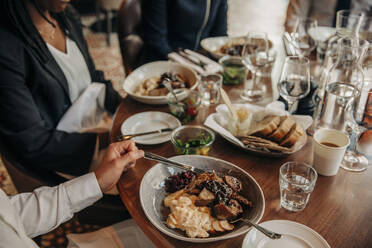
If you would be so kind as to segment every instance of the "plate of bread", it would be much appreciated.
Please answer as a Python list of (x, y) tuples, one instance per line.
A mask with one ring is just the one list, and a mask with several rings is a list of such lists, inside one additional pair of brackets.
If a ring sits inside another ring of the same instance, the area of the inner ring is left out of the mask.
[(305, 130), (312, 124), (312, 118), (309, 116), (289, 115), (284, 109), (284, 105), (280, 102), (274, 102), (264, 107), (247, 104), (235, 104), (237, 116), (234, 119), (225, 105), (219, 105), (216, 109), (216, 113), (211, 114), (206, 120), (205, 125), (217, 132), (223, 137), (232, 143), (246, 150), (261, 154), (273, 156), (282, 156), (294, 153), (301, 149), (307, 143), (307, 136)]

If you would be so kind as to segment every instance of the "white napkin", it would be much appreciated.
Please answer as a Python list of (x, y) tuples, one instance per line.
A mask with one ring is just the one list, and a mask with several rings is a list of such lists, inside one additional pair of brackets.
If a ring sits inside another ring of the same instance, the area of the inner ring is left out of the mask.
[(73, 104), (64, 115), (57, 126), (57, 130), (65, 131), (69, 133), (74, 132), (82, 132), (96, 128), (102, 119), (104, 115), (105, 111), (104, 105), (105, 97), (105, 85), (101, 83), (91, 83)]
[(135, 248), (139, 247), (144, 248), (155, 248), (155, 246), (149, 239), (140, 229), (136, 224), (133, 219), (129, 219), (121, 222), (109, 227), (103, 228), (97, 231), (89, 233), (81, 234), (68, 234), (67, 238), (69, 242), (67, 248)]
[[(216, 113), (209, 115), (204, 123), (204, 125), (210, 128), (216, 132), (242, 147), (244, 147), (243, 143), (238, 139), (231, 133), (226, 129), (229, 119), (230, 112), (225, 104), (222, 104), (216, 107)], [(270, 115), (277, 115), (281, 116), (289, 114), (285, 109), (284, 102), (276, 101), (269, 104), (264, 107), (251, 104), (232, 104), (236, 107), (244, 107), (251, 111), (254, 115), (254, 120), (258, 121), (262, 120), (265, 116)], [(292, 115), (295, 121), (301, 125), (305, 131), (311, 125), (313, 120), (311, 116), (299, 115)]]

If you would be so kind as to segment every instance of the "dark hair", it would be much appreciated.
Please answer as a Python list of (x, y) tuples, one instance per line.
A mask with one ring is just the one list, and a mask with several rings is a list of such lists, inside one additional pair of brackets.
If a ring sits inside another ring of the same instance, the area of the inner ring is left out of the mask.
[[(34, 25), (32, 21), (27, 8), (25, 4), (25, 0), (0, 0), (2, 6), (1, 15), (5, 23), (15, 30), (15, 31), (25, 42), (29, 46), (34, 49), (37, 54), (44, 63), (49, 60), (49, 54), (47, 53), (47, 49), (45, 41), (43, 40), (38, 31)], [(58, 22), (61, 26), (63, 31), (70, 30), (70, 26), (68, 22), (64, 12), (60, 13), (50, 13)], [(35, 6), (40, 15), (50, 23), (54, 25), (43, 13), (42, 10), (36, 0), (30, 0)]]

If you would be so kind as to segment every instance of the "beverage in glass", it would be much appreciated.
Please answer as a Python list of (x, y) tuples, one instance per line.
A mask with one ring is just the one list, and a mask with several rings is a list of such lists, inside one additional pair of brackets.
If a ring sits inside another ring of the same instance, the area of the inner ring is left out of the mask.
[(218, 74), (208, 74), (210, 75), (205, 75), (201, 76), (201, 78), (199, 86), (199, 90), (202, 96), (202, 104), (207, 106), (210, 105), (216, 104), (219, 102), (220, 96), (220, 89), (222, 85), (222, 76)]
[(288, 112), (292, 114), (295, 110), (295, 103), (300, 99), (305, 97), (309, 93), (310, 89), (310, 63), (308, 59), (304, 57), (296, 56), (290, 56), (286, 58), (283, 66), (280, 78), (278, 84), (278, 90), (281, 96), (287, 101), (288, 105)]
[(306, 206), (309, 200), (311, 192), (313, 191), (317, 178), (317, 172), (313, 168), (308, 165), (304, 163), (292, 162), (287, 162), (281, 166), (279, 173), (280, 199), (281, 206), (286, 209), (292, 211), (302, 211)]

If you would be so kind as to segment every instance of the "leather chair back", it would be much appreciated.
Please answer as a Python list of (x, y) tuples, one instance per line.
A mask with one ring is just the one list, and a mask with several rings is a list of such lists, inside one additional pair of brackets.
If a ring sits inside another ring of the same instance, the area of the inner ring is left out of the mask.
[(143, 55), (144, 47), (144, 43), (142, 38), (141, 21), (141, 0), (123, 0), (117, 14), (118, 18), (118, 34), (121, 52), (123, 60), (124, 68), (127, 75), (140, 65), (140, 62)]
[(0, 153), (2, 157), (2, 160), (16, 188), (19, 193), (26, 192), (30, 192), (39, 187), (44, 186), (55, 186), (67, 180), (52, 171), (46, 171), (30, 169), (22, 165), (16, 158), (16, 154), (12, 151), (4, 144), (0, 137)]

